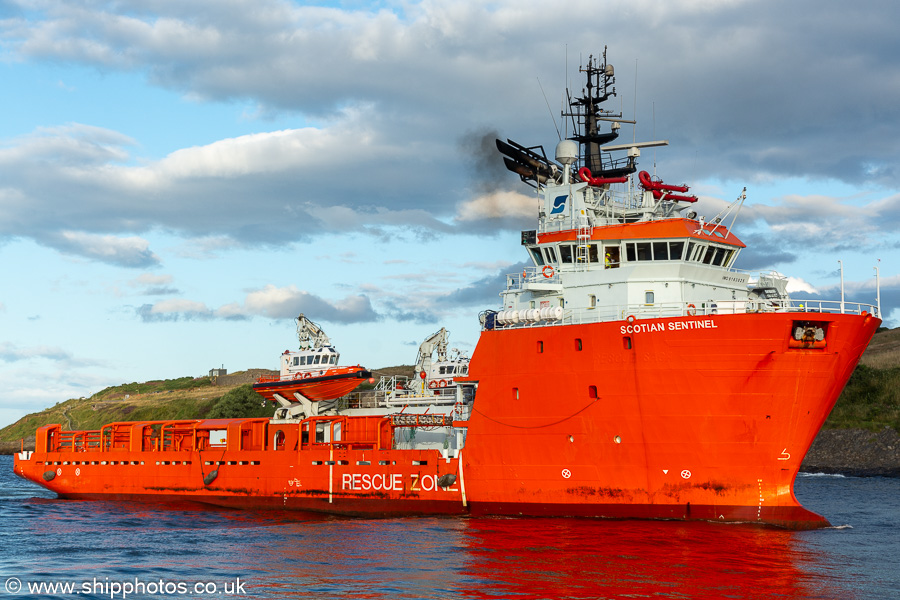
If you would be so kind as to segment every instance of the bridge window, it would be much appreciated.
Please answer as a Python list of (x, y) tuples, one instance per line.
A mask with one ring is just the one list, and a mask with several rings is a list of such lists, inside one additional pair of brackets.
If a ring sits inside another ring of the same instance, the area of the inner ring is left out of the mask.
[(620, 263), (620, 246), (606, 246), (605, 251), (604, 260), (606, 268), (618, 268)]
[(540, 267), (544, 265), (544, 260), (542, 254), (538, 248), (528, 248), (531, 255), (532, 259), (536, 266)]
[(643, 261), (652, 260), (652, 256), (651, 245), (649, 242), (637, 242), (636, 245), (636, 253), (638, 261)]
[(653, 260), (669, 260), (668, 246), (667, 242), (653, 242)]
[(553, 247), (547, 247), (543, 249), (543, 251), (546, 259), (546, 263), (551, 265), (557, 263), (555, 251)]
[[(684, 242), (653, 241), (655, 242), (630, 242), (626, 243), (626, 259), (629, 261), (647, 261), (652, 260), (656, 261), (681, 260), (684, 249)], [(608, 247), (607, 254), (614, 248)], [(619, 250), (615, 248), (616, 252)]]
[(697, 262), (701, 262), (707, 247), (703, 245), (698, 244), (695, 249), (693, 257), (690, 260)]
[(729, 267), (733, 258), (735, 254), (735, 250), (727, 250), (726, 253), (725, 257), (722, 263), (724, 267)]
[(572, 247), (569, 245), (562, 245), (559, 247), (560, 255), (560, 259), (561, 263), (565, 263), (570, 264), (573, 262), (572, 258)]
[(599, 263), (599, 253), (597, 244), (589, 244), (589, 262), (594, 263)]
[(722, 266), (727, 255), (727, 251), (723, 248), (717, 248), (717, 253), (713, 260), (712, 264), (715, 266)]

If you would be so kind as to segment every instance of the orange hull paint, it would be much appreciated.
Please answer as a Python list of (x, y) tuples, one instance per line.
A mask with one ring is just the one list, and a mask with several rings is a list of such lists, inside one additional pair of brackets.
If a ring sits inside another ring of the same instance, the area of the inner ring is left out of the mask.
[[(754, 522), (801, 529), (828, 525), (825, 519), (801, 507), (791, 491), (800, 463), (881, 320), (868, 315), (816, 315), (830, 324), (827, 348), (792, 349), (787, 341), (795, 313), (711, 316), (485, 331), (470, 364), (470, 378), (479, 381), (476, 406), (468, 422), (468, 438), (459, 458), (445, 457), (437, 450), (396, 450), (388, 417), (342, 417), (340, 442), (309, 441), (317, 421), (332, 423), (334, 418), (318, 417), (287, 425), (260, 419), (182, 422), (165, 426), (174, 432), (152, 441), (153, 424), (120, 424), (70, 438), (55, 425), (40, 429), (35, 454), (16, 457), (15, 472), (67, 498), (181, 499), (235, 507), (277, 507), (353, 515), (474, 514), (689, 519)], [(229, 429), (228, 446), (210, 447), (208, 430)], [(444, 488), (437, 482), (445, 474), (455, 478)], [(217, 477), (207, 485), (202, 481), (215, 469)], [(284, 436), (276, 447), (276, 431)]]
[[(167, 422), (172, 434), (161, 436), (166, 440), (161, 448), (152, 437), (143, 434), (156, 426), (153, 422), (118, 423), (72, 439), (56, 425), (41, 427), (37, 433), (36, 451), (26, 460), (16, 455), (14, 472), (66, 498), (97, 499), (126, 499), (146, 501), (190, 501), (237, 508), (265, 508), (270, 507), (361, 516), (384, 516), (400, 514), (463, 514), (459, 485), (438, 486), (440, 476), (457, 471), (457, 460), (444, 461), (437, 451), (402, 451), (380, 448), (377, 438), (383, 419), (362, 417), (357, 420), (341, 420), (345, 434), (344, 443), (310, 443), (302, 438), (300, 423), (272, 424), (266, 419), (235, 419)], [(209, 446), (209, 431), (227, 427), (230, 438), (226, 447)], [(279, 430), (284, 436), (279, 444), (275, 440)]]
[[(823, 349), (793, 349), (788, 342), (793, 320), (805, 314), (770, 314), (725, 315), (606, 323), (484, 332), (471, 362), (471, 377), (480, 381), (476, 406), (470, 424), (464, 460), (468, 493), (475, 511), (497, 514), (643, 516), (759, 521), (798, 528), (826, 523), (824, 519), (801, 508), (791, 489), (800, 464), (881, 320), (868, 315), (816, 315), (829, 322), (829, 344)], [(698, 328), (682, 328), (694, 321)]]

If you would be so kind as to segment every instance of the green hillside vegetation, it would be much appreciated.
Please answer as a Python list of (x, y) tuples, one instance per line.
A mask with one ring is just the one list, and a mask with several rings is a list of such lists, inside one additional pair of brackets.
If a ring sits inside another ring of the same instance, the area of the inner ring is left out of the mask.
[(154, 420), (195, 418), (208, 412), (227, 390), (214, 388), (209, 378), (182, 377), (177, 379), (139, 383), (129, 383), (107, 388), (89, 398), (71, 399), (39, 412), (30, 414), (0, 431), (0, 441), (11, 441), (33, 436), (36, 429), (47, 424), (58, 423), (67, 429), (98, 429), (107, 423), (117, 421)]
[(860, 364), (851, 376), (845, 389), (838, 400), (824, 427), (830, 429), (864, 429), (876, 432), (888, 425), (900, 433), (900, 366), (880, 369)]
[(879, 328), (835, 406), (824, 427), (830, 429), (861, 429), (877, 431), (888, 425), (900, 433), (900, 328), (891, 329)]
[[(195, 378), (191, 377), (135, 383), (128, 383), (104, 389), (89, 398), (70, 399), (36, 413), (31, 414), (0, 430), (0, 443), (32, 438), (37, 428), (48, 424), (59, 423), (67, 430), (96, 430), (108, 423), (122, 421), (257, 417), (272, 417), (275, 407), (253, 391), (250, 382), (262, 374), (275, 374), (262, 368), (229, 374), (216, 381), (208, 377)], [(413, 377), (413, 366), (399, 366), (372, 371), (376, 381), (383, 375), (388, 376), (402, 375)], [(364, 382), (358, 390), (372, 389), (375, 385)]]
[(232, 389), (219, 398), (205, 417), (210, 418), (270, 417), (274, 411), (274, 405), (265, 401), (260, 395), (253, 391), (251, 384), (245, 384)]

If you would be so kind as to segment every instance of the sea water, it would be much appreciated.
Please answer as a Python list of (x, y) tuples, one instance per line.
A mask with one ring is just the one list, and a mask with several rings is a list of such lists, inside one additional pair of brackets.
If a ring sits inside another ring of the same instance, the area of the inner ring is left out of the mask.
[(589, 519), (417, 518), (374, 520), (338, 518), (297, 513), (226, 510), (192, 505), (60, 500), (53, 494), (12, 474), (12, 457), (0, 456), (0, 598), (209, 598), (408, 599), (427, 598), (538, 599), (588, 598), (719, 599), (821, 598), (826, 599), (900, 599), (900, 480), (800, 474), (796, 484), (796, 496), (810, 509), (826, 516), (836, 527), (799, 533), (760, 526), (656, 521), (616, 521)]

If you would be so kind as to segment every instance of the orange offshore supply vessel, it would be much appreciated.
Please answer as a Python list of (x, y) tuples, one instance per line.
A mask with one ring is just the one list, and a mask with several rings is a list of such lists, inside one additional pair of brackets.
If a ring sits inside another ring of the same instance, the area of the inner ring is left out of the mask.
[[(17, 454), (14, 471), (65, 498), (193, 501), (229, 507), (271, 507), (363, 516), (450, 514), (649, 518), (761, 523), (800, 529), (827, 526), (827, 520), (799, 505), (792, 488), (803, 458), (881, 321), (879, 306), (843, 301), (791, 300), (785, 277), (775, 272), (750, 273), (732, 268), (744, 245), (724, 222), (737, 216), (745, 194), (714, 218), (697, 217), (687, 186), (666, 184), (636, 167), (641, 148), (666, 145), (662, 142), (614, 144), (622, 117), (600, 107), (613, 94), (614, 70), (604, 59), (587, 61), (584, 95), (572, 98), (566, 117), (577, 126), (576, 134), (558, 144), (552, 161), (541, 147), (496, 141), (507, 167), (536, 189), (541, 199), (536, 230), (521, 232), (531, 266), (508, 276), (500, 307), (480, 313), (482, 332), (471, 360), (449, 349), (444, 329), (421, 344), (415, 379), (382, 379), (374, 391), (336, 398), (315, 397), (284, 364), (279, 381), (261, 381), (256, 390), (278, 404), (274, 418), (111, 423), (96, 431), (63, 431), (58, 424), (38, 429), (35, 450)], [(342, 374), (359, 384), (369, 375), (359, 366)], [(326, 383), (330, 373), (320, 367), (315, 376)]]

